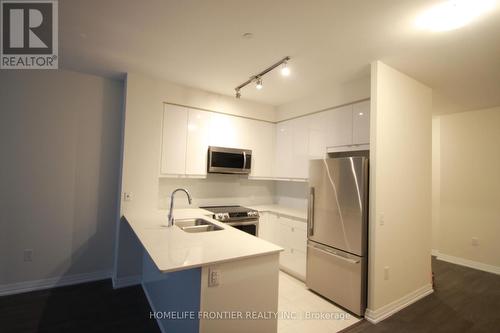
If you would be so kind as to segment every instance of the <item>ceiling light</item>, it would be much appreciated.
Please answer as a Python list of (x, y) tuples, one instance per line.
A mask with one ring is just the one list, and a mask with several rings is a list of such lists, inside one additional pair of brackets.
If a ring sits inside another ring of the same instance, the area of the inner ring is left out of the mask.
[(257, 78), (256, 84), (256, 88), (257, 90), (261, 90), (263, 87), (262, 80), (261, 78)]
[(282, 64), (281, 73), (284, 76), (289, 76), (290, 74), (290, 68), (288, 66), (288, 62), (286, 61)]
[(495, 8), (496, 0), (447, 0), (449, 1), (442, 2), (432, 7), (417, 17), (415, 24), (418, 28), (437, 32), (458, 29), (468, 24), (478, 17)]

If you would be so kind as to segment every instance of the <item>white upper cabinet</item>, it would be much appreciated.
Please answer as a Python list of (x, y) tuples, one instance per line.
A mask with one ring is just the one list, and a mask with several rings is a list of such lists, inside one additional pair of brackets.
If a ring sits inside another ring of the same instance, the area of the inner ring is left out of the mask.
[(211, 114), (210, 112), (193, 109), (189, 109), (188, 115), (187, 132), (186, 164), (185, 172), (187, 175), (200, 176), (205, 176), (207, 172), (207, 163), (208, 147), (210, 128)]
[(353, 108), (351, 104), (343, 107), (327, 111), (326, 112), (328, 115), (328, 137), (327, 146), (331, 147), (334, 146), (343, 146), (352, 144), (352, 126), (353, 122), (352, 115)]
[(329, 130), (329, 116), (328, 112), (318, 112), (320, 113), (313, 114), (309, 116), (309, 159), (318, 159), (325, 158), (326, 154), (326, 147), (328, 146)]
[(252, 168), (249, 178), (271, 178), (303, 181), (308, 178), (309, 159), (325, 158), (328, 151), (339, 151), (368, 149), (370, 135), (370, 102), (366, 101), (281, 122), (277, 124), (224, 114), (165, 104), (163, 118), (160, 174), (164, 176), (183, 176), (204, 177), (207, 173), (207, 152), (209, 146), (215, 146), (246, 149), (252, 149)]
[(292, 127), (290, 121), (284, 121), (276, 125), (276, 140), (274, 164), (274, 176), (278, 178), (293, 178), (292, 162), (293, 158), (292, 151)]
[(252, 178), (273, 178), (273, 164), (275, 156), (275, 125), (271, 123), (253, 120), (245, 120), (249, 127), (248, 144), (243, 148), (248, 148), (252, 150), (252, 164), (250, 176)]
[(292, 160), (288, 162), (291, 164), (292, 174), (292, 178), (304, 179), (308, 178), (309, 152), (309, 117), (300, 117), (290, 121), (292, 133)]
[(353, 144), (369, 144), (370, 140), (370, 101), (367, 101), (359, 103), (353, 105)]
[(160, 174), (167, 175), (184, 174), (186, 165), (186, 149), (187, 135), (188, 109), (183, 107), (166, 104), (165, 103), (163, 117), (163, 126), (161, 152), (161, 159)]

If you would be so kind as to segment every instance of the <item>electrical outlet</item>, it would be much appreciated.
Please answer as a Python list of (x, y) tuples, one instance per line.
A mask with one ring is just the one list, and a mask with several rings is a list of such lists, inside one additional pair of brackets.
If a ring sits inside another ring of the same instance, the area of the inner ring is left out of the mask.
[(384, 268), (384, 280), (389, 280), (389, 268), (390, 267), (386, 266)]
[(133, 197), (133, 194), (130, 192), (125, 192), (124, 191), (123, 196), (124, 201), (132, 201)]
[(474, 246), (479, 246), (479, 241), (477, 237), (473, 237), (471, 241), (471, 245)]
[(213, 267), (211, 267), (209, 268), (208, 277), (208, 287), (214, 287), (219, 285), (220, 283), (220, 271), (217, 269)]
[(31, 249), (25, 249), (23, 252), (23, 258), (24, 262), (32, 262), (33, 260), (33, 250)]
[(380, 213), (379, 216), (379, 222), (380, 226), (383, 226), (385, 223), (385, 217), (384, 213)]

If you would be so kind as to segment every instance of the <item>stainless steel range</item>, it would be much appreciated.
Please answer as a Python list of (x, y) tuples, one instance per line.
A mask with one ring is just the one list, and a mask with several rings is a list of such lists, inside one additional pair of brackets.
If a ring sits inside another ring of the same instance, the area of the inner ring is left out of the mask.
[(212, 218), (221, 222), (225, 223), (250, 234), (256, 236), (258, 235), (259, 217), (259, 212), (256, 210), (248, 208), (241, 206), (234, 205), (232, 206), (205, 206), (200, 208), (207, 210), (213, 213)]

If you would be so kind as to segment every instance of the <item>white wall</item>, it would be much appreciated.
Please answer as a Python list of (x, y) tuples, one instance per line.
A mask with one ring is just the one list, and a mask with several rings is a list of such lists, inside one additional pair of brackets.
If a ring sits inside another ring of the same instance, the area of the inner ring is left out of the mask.
[[(171, 180), (159, 178), (161, 127), (163, 111), (163, 103), (168, 102), (252, 118), (270, 121), (275, 121), (275, 107), (215, 94), (192, 88), (185, 87), (169, 82), (156, 80), (133, 73), (128, 73), (126, 83), (126, 101), (122, 187), (122, 192), (131, 192), (134, 200), (121, 203), (121, 214), (126, 215), (128, 211), (137, 214), (147, 214), (151, 211), (166, 207), (166, 197), (174, 186), (185, 186), (194, 191), (195, 197), (199, 195), (203, 196), (203, 202), (215, 201), (220, 202), (223, 195), (212, 177), (207, 180)], [(124, 227), (120, 232), (120, 242), (117, 253), (116, 278), (120, 278), (140, 273), (141, 268), (142, 255), (140, 247), (134, 246), (134, 237), (126, 233), (128, 228)], [(273, 185), (268, 182), (257, 182), (243, 181), (235, 176), (231, 178), (219, 178), (224, 190), (232, 189), (229, 193), (233, 195), (238, 192), (238, 199), (243, 201), (243, 196), (252, 192), (256, 191), (258, 197), (254, 200), (259, 201), (270, 193)], [(182, 205), (183, 199), (177, 201)]]
[[(376, 320), (396, 309), (407, 301), (431, 291), (431, 134), (432, 90), (411, 78), (379, 62), (374, 62), (372, 66), (370, 180), (369, 291), (367, 316)], [(389, 271), (388, 279), (385, 279), (385, 266)], [(379, 224), (382, 214), (385, 220), (383, 225)]]
[(439, 246), (439, 231), (440, 209), (440, 117), (434, 117), (432, 121), (432, 248), (435, 255), (437, 250), (438, 252)]
[[(439, 184), (434, 185), (440, 187), (440, 211), (438, 227), (439, 252), (443, 255), (455, 257), (460, 260), (464, 259), (478, 264), (479, 268), (500, 272), (500, 243), (498, 239), (500, 228), (500, 107), (488, 109), (444, 115), (439, 117), (440, 144), (434, 154), (440, 158), (440, 174), (436, 181), (440, 180)], [(479, 246), (472, 246), (472, 237), (478, 238)]]
[[(112, 268), (114, 229), (117, 205), (120, 144), (123, 92), (123, 82), (116, 81), (69, 71), (44, 71), (26, 70), (22, 71), (2, 71), (0, 78), (0, 153), (2, 157), (0, 177), (0, 234), (2, 238), (0, 244), (0, 284), (10, 284), (25, 281), (62, 277), (77, 274), (100, 272), (110, 272)], [(33, 262), (23, 262), (23, 249), (33, 249)]]
[(341, 84), (335, 84), (319, 87), (315, 93), (304, 98), (281, 105), (276, 108), (276, 121), (280, 121), (306, 114), (338, 106), (345, 104), (370, 98), (370, 77), (368, 76), (359, 79)]

